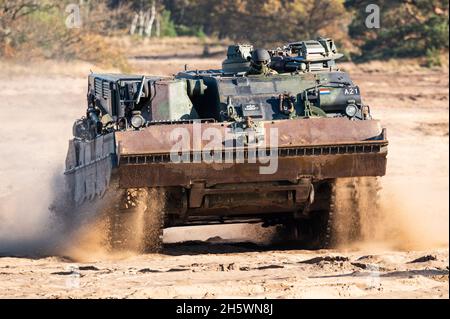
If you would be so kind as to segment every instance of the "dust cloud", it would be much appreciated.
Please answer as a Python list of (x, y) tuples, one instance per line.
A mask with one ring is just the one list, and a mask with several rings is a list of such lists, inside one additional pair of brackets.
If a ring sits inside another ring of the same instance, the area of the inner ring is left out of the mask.
[(163, 223), (163, 217), (165, 198), (166, 194), (162, 190), (154, 189), (148, 190), (136, 189), (123, 192), (117, 186), (117, 180), (113, 179), (109, 189), (103, 198), (97, 200), (92, 203), (87, 203), (76, 210), (83, 217), (76, 224), (70, 237), (66, 238), (65, 243), (60, 252), (78, 262), (97, 260), (112, 259), (121, 259), (131, 256), (147, 253), (149, 249), (152, 251), (161, 247), (154, 239), (162, 235), (160, 228), (151, 226)]
[(54, 247), (61, 235), (60, 230), (54, 223), (49, 207), (53, 200), (54, 189), (52, 185), (56, 178), (52, 178), (48, 176), (38, 174), (34, 176), (28, 176), (28, 181), (21, 180), (25, 185), (18, 191), (2, 196), (0, 206), (0, 254), (7, 254), (20, 255), (24, 254), (29, 255), (49, 253)]
[(0, 255), (40, 255), (54, 253), (64, 237), (63, 231), (55, 222), (50, 208), (55, 199), (58, 200), (63, 186), (63, 174), (67, 143), (71, 133), (71, 123), (80, 113), (81, 108), (76, 108), (77, 104), (81, 106), (82, 97), (75, 97), (72, 90), (81, 91), (81, 82), (71, 79), (33, 76), (23, 77), (18, 76), (13, 80), (2, 74), (2, 98), (0, 102), (1, 115), (0, 138)]
[(449, 210), (448, 193), (446, 193), (445, 188), (440, 187), (439, 179), (432, 182), (428, 181), (416, 182), (415, 184), (413, 178), (406, 178), (399, 180), (390, 179), (388, 176), (384, 181), (382, 190), (380, 207), (381, 217), (377, 226), (377, 232), (373, 240), (390, 245), (393, 249), (408, 250), (416, 249), (417, 250), (435, 248), (448, 247), (449, 229)]
[(433, 191), (429, 186), (411, 183), (411, 179), (398, 179), (386, 177), (379, 179), (372, 178), (344, 179), (337, 181), (336, 197), (337, 199), (333, 230), (335, 238), (335, 243), (338, 249), (389, 250), (415, 250), (439, 248), (448, 246), (448, 201), (445, 201), (445, 194), (439, 194), (439, 187)]

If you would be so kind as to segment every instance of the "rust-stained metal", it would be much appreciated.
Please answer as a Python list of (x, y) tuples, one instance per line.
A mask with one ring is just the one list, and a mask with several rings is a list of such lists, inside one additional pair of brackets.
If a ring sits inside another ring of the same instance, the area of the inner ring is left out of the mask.
[[(276, 181), (285, 180), (289, 181), (296, 180), (302, 176), (310, 176), (316, 179), (325, 179), (341, 177), (372, 176), (381, 176), (385, 174), (388, 141), (378, 121), (364, 121), (356, 122), (345, 119), (298, 119), (298, 120), (266, 122), (264, 126), (266, 132), (265, 137), (270, 136), (268, 129), (277, 129), (279, 138), (276, 156), (278, 157), (278, 170), (273, 174), (266, 175), (258, 173), (262, 164), (244, 163), (184, 163), (171, 163), (170, 153), (176, 141), (170, 140), (170, 134), (177, 126), (187, 130), (191, 139), (189, 143), (190, 159), (193, 160), (195, 151), (200, 152), (209, 142), (204, 140), (194, 142), (193, 124), (158, 127), (149, 127), (139, 132), (120, 132), (115, 135), (118, 146), (120, 183), (122, 187), (189, 186), (199, 180), (209, 185), (235, 183)], [(226, 123), (203, 124), (197, 134), (201, 137), (203, 132), (211, 127), (221, 130), (225, 137)], [(241, 148), (229, 150), (224, 148), (222, 158), (240, 151), (248, 153), (248, 149)], [(201, 147), (194, 148), (195, 144), (200, 144)], [(135, 138), (134, 134), (139, 134), (140, 138)]]
[[(263, 122), (267, 144), (270, 144), (270, 129), (278, 129), (278, 139), (277, 143), (279, 148), (287, 148), (297, 146), (313, 146), (347, 144), (370, 143), (372, 139), (383, 134), (380, 122), (376, 120), (364, 121), (351, 121), (346, 118), (311, 118), (309, 119), (299, 119), (272, 121)], [(221, 137), (231, 133), (231, 123), (224, 123), (210, 123), (198, 124), (198, 132), (195, 131), (195, 126), (191, 124), (169, 125), (150, 126), (139, 131), (125, 131), (116, 133), (119, 156), (154, 154), (169, 154), (177, 140), (172, 140), (171, 136), (176, 129), (185, 129), (190, 138), (188, 147), (190, 151), (202, 151), (209, 141), (201, 139), (205, 130), (213, 128), (220, 131)]]
[(310, 176), (316, 179), (324, 179), (344, 177), (373, 176), (381, 176), (385, 174), (386, 164), (386, 153), (369, 153), (365, 154), (349, 154), (306, 156), (296, 156), (280, 158), (278, 170), (273, 175), (259, 175), (259, 166), (251, 163), (233, 164), (178, 163), (138, 164), (127, 164), (119, 166), (120, 184), (122, 188), (135, 187), (149, 187), (182, 186), (187, 187), (197, 181), (205, 181), (209, 186), (224, 183), (264, 182), (276, 180), (283, 180), (288, 181), (295, 180), (304, 176)]

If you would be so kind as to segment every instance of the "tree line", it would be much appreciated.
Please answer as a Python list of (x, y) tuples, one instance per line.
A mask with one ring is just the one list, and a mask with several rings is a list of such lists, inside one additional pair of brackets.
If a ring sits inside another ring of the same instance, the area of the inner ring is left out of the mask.
[[(57, 49), (64, 51), (68, 44), (84, 38), (86, 34), (104, 36), (115, 34), (127, 34), (139, 37), (189, 36), (212, 37), (239, 42), (250, 42), (260, 46), (274, 46), (290, 41), (321, 36), (333, 37), (355, 59), (380, 59), (394, 57), (428, 56), (433, 57), (443, 50), (448, 50), (449, 42), (449, 0), (243, 0), (82, 0), (80, 6), (83, 19), (83, 28), (68, 31), (64, 23), (67, 6), (75, 0), (0, 0), (0, 54), (4, 55), (25, 42), (48, 43), (50, 47), (53, 40), (65, 39), (65, 43)], [(368, 14), (379, 14), (380, 28), (367, 28)], [(368, 5), (377, 4), (380, 12), (367, 12)], [(57, 48), (49, 48), (49, 53)]]

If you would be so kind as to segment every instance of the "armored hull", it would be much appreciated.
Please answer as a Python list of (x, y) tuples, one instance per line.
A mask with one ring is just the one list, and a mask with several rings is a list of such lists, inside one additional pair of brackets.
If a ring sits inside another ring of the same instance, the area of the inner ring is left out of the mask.
[[(161, 229), (167, 227), (221, 223), (262, 222), (264, 226), (285, 225), (298, 241), (313, 243), (315, 248), (331, 244), (330, 225), (335, 205), (335, 184), (338, 179), (366, 177), (376, 178), (385, 174), (388, 143), (385, 130), (377, 120), (372, 119), (369, 106), (363, 105), (359, 90), (347, 74), (329, 65), (332, 58), (319, 60), (322, 69), (312, 70), (317, 59), (308, 60), (308, 44), (304, 43), (305, 69), (299, 65), (297, 71), (290, 70), (298, 59), (278, 58), (273, 51), (275, 67), (286, 64), (290, 69), (283, 73), (257, 76), (239, 72), (239, 61), (231, 52), (239, 51), (239, 47), (229, 48), (229, 60), (224, 65), (234, 65), (231, 74), (226, 69), (178, 73), (174, 78), (94, 74), (89, 77), (87, 116), (74, 124), (74, 138), (70, 143), (66, 164), (66, 174), (72, 202), (75, 206), (103, 197), (113, 183), (115, 189), (124, 194), (118, 197), (118, 207), (123, 210), (142, 205), (150, 207), (152, 201), (162, 201), (156, 212), (146, 213), (155, 215), (145, 231), (156, 234), (147, 242), (160, 242)], [(242, 58), (242, 68), (248, 68), (248, 63)], [(325, 49), (328, 42), (317, 42)], [(117, 213), (117, 208), (113, 216), (130, 215)], [(151, 244), (146, 248), (162, 246)]]

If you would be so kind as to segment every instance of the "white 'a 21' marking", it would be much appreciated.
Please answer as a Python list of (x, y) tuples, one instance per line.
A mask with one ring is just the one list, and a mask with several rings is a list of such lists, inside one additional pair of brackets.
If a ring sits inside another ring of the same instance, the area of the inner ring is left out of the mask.
[(349, 87), (351, 88), (346, 88), (344, 92), (345, 95), (358, 95), (359, 93), (358, 87)]

